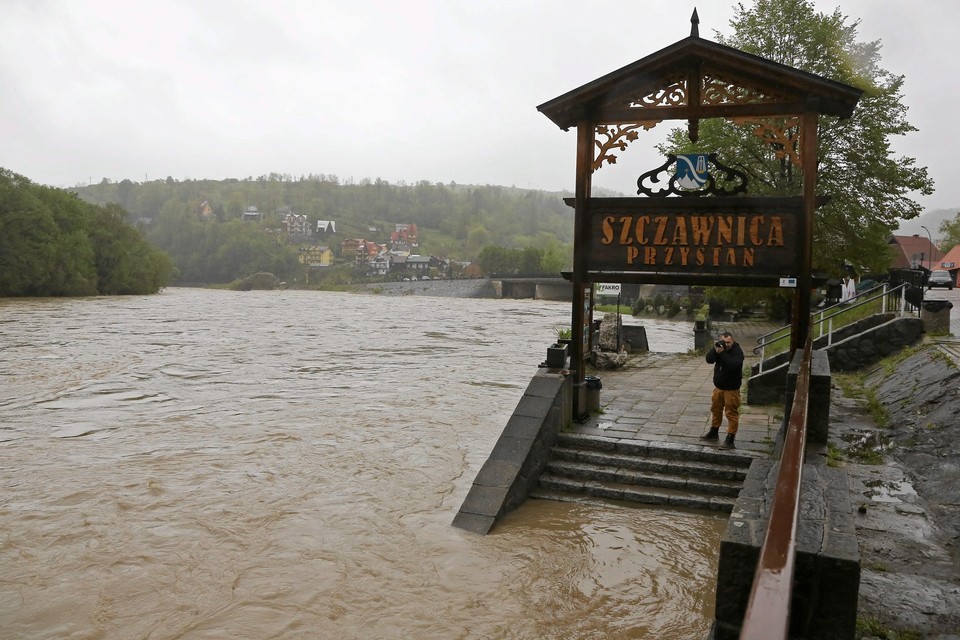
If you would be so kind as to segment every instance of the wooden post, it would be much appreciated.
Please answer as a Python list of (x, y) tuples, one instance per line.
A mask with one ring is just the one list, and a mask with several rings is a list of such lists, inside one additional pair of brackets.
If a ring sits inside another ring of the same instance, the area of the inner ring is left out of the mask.
[[(586, 250), (589, 226), (589, 213), (587, 209), (587, 202), (590, 196), (595, 134), (594, 125), (588, 121), (579, 121), (577, 128), (577, 141), (574, 232), (574, 259), (572, 280), (573, 292), (571, 328), (572, 347), (571, 366), (575, 371), (574, 386), (579, 390), (583, 383), (585, 375), (585, 359), (583, 351), (584, 339), (589, 340), (589, 335), (584, 336), (585, 306), (586, 300), (584, 290), (586, 275)], [(579, 406), (580, 393), (574, 393), (573, 416), (580, 416), (586, 408)]]
[(791, 335), (791, 355), (804, 345), (810, 329), (810, 303), (813, 286), (812, 269), (813, 241), (814, 222), (816, 209), (817, 147), (818, 135), (818, 113), (808, 110), (802, 115), (800, 128), (801, 138), (801, 158), (803, 174), (803, 214), (801, 220), (802, 235), (801, 240), (801, 266), (794, 298), (793, 319)]

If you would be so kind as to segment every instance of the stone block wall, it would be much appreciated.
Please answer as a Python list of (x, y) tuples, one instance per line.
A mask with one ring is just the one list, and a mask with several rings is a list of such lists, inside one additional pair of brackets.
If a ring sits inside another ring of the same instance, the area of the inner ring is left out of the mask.
[[(845, 471), (820, 465), (804, 465), (796, 548), (797, 552), (791, 610), (790, 637), (830, 640), (852, 640), (855, 636), (857, 606), (860, 577), (860, 556), (849, 492), (848, 480)], [(747, 606), (762, 543), (764, 538), (779, 467), (779, 462), (758, 459), (753, 462), (731, 516), (721, 544), (718, 572), (715, 621), (711, 637), (720, 640), (737, 640)]]
[(647, 337), (645, 327), (641, 325), (622, 325), (622, 332), (623, 338), (631, 353), (650, 351)]
[[(854, 371), (874, 364), (883, 358), (921, 340), (924, 332), (923, 324), (919, 318), (911, 317), (896, 318), (889, 314), (877, 314), (833, 333), (832, 344), (827, 345), (827, 337), (818, 338), (813, 344), (814, 351), (828, 353), (831, 371)], [(762, 405), (786, 401), (788, 353), (783, 353), (764, 361), (764, 373), (758, 373), (758, 366), (754, 365), (747, 383), (747, 403), (751, 405)]]
[[(807, 444), (826, 445), (828, 438), (832, 381), (830, 364), (828, 354), (823, 351), (814, 351), (812, 355), (809, 397), (807, 413)], [(797, 352), (787, 371), (784, 415), (788, 420), (792, 410), (802, 354)], [(779, 456), (782, 450), (782, 441), (786, 430), (781, 428), (773, 455)]]
[(826, 349), (829, 356), (831, 371), (855, 371), (873, 365), (882, 359), (922, 340), (924, 329), (922, 319), (914, 317), (895, 318), (866, 332), (857, 334), (836, 342)]
[(456, 527), (480, 534), (487, 534), (498, 519), (524, 502), (532, 490), (536, 488), (539, 478), (549, 459), (550, 452), (561, 430), (572, 425), (572, 399), (573, 387), (570, 377), (541, 368), (534, 376), (502, 432), (489, 457), (478, 473), (470, 490), (452, 524)]

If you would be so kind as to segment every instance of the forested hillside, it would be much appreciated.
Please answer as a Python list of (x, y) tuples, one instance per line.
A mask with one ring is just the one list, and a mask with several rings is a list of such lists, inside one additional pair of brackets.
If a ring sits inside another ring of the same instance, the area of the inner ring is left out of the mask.
[[(566, 265), (572, 255), (573, 211), (561, 201), (566, 194), (493, 186), (469, 186), (437, 183), (393, 184), (379, 179), (341, 182), (336, 176), (312, 175), (298, 178), (273, 174), (256, 178), (220, 180), (156, 180), (139, 183), (126, 180), (116, 183), (108, 181), (74, 189), (83, 200), (101, 205), (115, 203), (128, 212), (128, 220), (142, 230), (150, 242), (172, 255), (182, 281), (224, 282), (258, 271), (270, 271), (285, 279), (294, 279), (297, 246), (280, 246), (275, 239), (255, 227), (272, 228), (279, 226), (278, 210), (288, 207), (293, 213), (305, 215), (315, 230), (317, 220), (335, 220), (337, 233), (315, 241), (329, 245), (337, 254), (341, 240), (354, 237), (385, 244), (397, 223), (417, 224), (421, 254), (460, 260), (476, 260), (488, 246), (537, 250)], [(260, 225), (241, 224), (242, 215), (251, 206), (263, 214)]]
[(35, 184), (24, 177), (0, 168), (0, 296), (65, 296), (143, 294), (155, 293), (168, 284), (173, 268), (170, 258), (150, 245), (135, 228), (125, 222), (126, 213), (116, 205), (97, 206), (82, 201), (74, 193)]

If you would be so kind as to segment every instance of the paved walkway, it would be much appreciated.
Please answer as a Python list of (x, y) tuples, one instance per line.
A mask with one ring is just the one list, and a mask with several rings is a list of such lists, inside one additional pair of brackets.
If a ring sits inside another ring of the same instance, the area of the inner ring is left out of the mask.
[[(709, 427), (713, 366), (706, 363), (703, 356), (682, 354), (645, 353), (632, 356), (624, 368), (591, 373), (601, 379), (600, 404), (601, 412), (574, 426), (577, 433), (619, 438), (701, 445), (699, 438)], [(770, 453), (785, 410), (780, 406), (750, 406), (744, 403), (741, 408), (741, 419), (736, 441), (738, 450)], [(757, 361), (752, 351), (757, 337), (777, 327), (773, 324), (752, 322), (713, 323), (711, 330), (714, 336), (725, 330), (731, 331), (744, 350), (748, 365)], [(725, 421), (721, 431), (725, 431)]]

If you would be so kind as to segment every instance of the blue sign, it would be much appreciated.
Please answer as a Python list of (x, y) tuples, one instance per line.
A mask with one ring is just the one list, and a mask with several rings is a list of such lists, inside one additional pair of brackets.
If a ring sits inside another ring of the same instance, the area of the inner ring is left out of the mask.
[(675, 173), (677, 184), (680, 188), (692, 190), (703, 188), (709, 178), (708, 165), (708, 154), (685, 154), (677, 156)]

